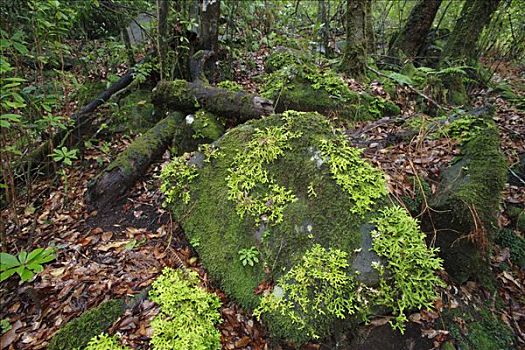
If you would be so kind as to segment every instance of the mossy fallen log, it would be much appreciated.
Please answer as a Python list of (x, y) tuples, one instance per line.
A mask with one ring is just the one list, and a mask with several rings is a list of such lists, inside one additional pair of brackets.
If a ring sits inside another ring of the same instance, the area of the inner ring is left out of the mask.
[(126, 308), (125, 300), (119, 299), (110, 300), (101, 304), (97, 307), (85, 312), (80, 316), (70, 321), (55, 334), (51, 340), (47, 348), (49, 350), (64, 350), (83, 349), (88, 343), (91, 338), (98, 335), (110, 327), (112, 323), (116, 321), (123, 313)]
[(91, 181), (88, 185), (88, 200), (90, 204), (98, 208), (104, 207), (116, 200), (124, 194), (146, 170), (153, 160), (161, 155), (170, 143), (180, 121), (184, 117), (179, 113), (171, 113), (169, 116), (160, 121), (152, 128), (138, 138), (123, 152), (112, 162), (108, 166), (105, 170)]
[(267, 99), (251, 94), (244, 92), (233, 92), (228, 90), (205, 85), (200, 82), (189, 82), (182, 80), (169, 81), (161, 81), (153, 91), (152, 101), (157, 110), (163, 111), (167, 110), (180, 111), (184, 113), (191, 113), (199, 109), (203, 108), (212, 113), (224, 116), (228, 119), (229, 124), (237, 124), (266, 115), (273, 114), (273, 102)]
[(489, 248), (493, 239), (493, 234), (497, 227), (497, 218), (502, 191), (506, 181), (507, 171), (506, 161), (500, 149), (500, 142), (497, 128), (491, 118), (491, 114), (486, 109), (472, 112), (473, 117), (477, 118), (476, 123), (470, 125), (470, 130), (461, 148), (462, 154), (461, 158), (443, 171), (440, 185), (437, 192), (429, 201), (434, 228), (438, 230), (436, 243), (440, 247), (445, 264), (445, 268), (450, 275), (459, 282), (464, 282), (470, 279), (476, 279), (485, 282), (488, 269), (488, 263), (484, 256), (483, 251)]

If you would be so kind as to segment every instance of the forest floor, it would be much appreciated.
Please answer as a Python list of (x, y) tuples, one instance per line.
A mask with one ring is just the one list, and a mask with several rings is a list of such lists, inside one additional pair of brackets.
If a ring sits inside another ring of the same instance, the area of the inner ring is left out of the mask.
[[(67, 171), (66, 177), (36, 180), (16, 202), (19, 222), (7, 221), (7, 238), (10, 251), (26, 250), (52, 245), (58, 248), (57, 259), (46, 266), (31, 283), (19, 284), (17, 279), (11, 278), (1, 284), (0, 300), (1, 306), (0, 319), (8, 319), (12, 327), (1, 338), (2, 349), (44, 349), (54, 333), (69, 320), (105, 300), (135, 295), (149, 286), (165, 266), (176, 267), (183, 265), (198, 272), (204, 286), (221, 297), (223, 322), (219, 325), (224, 349), (270, 349), (263, 325), (230, 301), (208, 278), (206, 271), (170, 213), (162, 208), (163, 197), (159, 190), (160, 185), (159, 174), (162, 167), (170, 158), (168, 151), (149, 170), (128, 194), (108, 212), (98, 212), (90, 209), (84, 201), (87, 183), (102, 169), (97, 159), (108, 160), (113, 157), (96, 147), (87, 151)], [(356, 124), (355, 128), (347, 131), (351, 142), (364, 149), (364, 155), (386, 172), (391, 192), (400, 198), (405, 195), (414, 196), (414, 183), (409, 179), (416, 174), (436, 181), (430, 185), (435, 192), (440, 171), (459, 152), (457, 143), (450, 139), (430, 139), (422, 132), (405, 142), (396, 137), (407, 132), (405, 124), (393, 119), (385, 118), (379, 121)], [(498, 317), (512, 328), (520, 344), (525, 346), (525, 272), (510, 262), (508, 249), (495, 247), (491, 260), (492, 268), (498, 282), (498, 293), (507, 305)], [(448, 331), (440, 329), (439, 314), (443, 309), (456, 307), (459, 303), (488, 298), (491, 293), (473, 281), (461, 286), (452, 284), (444, 273), (443, 278), (450, 284), (441, 290), (442, 298), (436, 301), (435, 310), (410, 315), (410, 320), (418, 325), (423, 335), (436, 347), (449, 338)], [(516, 154), (525, 152), (525, 114), (508, 105), (506, 101), (486, 91), (477, 91), (475, 101), (491, 99), (497, 108), (495, 120), (500, 130), (502, 146), (510, 164), (517, 162)], [(145, 348), (152, 333), (150, 322), (159, 311), (153, 302), (145, 300), (136, 307), (127, 311), (110, 329), (110, 333), (120, 333), (122, 343), (137, 348)], [(504, 203), (525, 203), (525, 187), (506, 185)], [(112, 155), (116, 155), (130, 143), (129, 139), (115, 134), (110, 141)], [(415, 107), (409, 100), (401, 101), (403, 119), (415, 115)], [(499, 222), (501, 228), (511, 224), (503, 205)], [(370, 327), (378, 327), (388, 322), (386, 318), (373, 321)], [(245, 78), (242, 84), (255, 90), (255, 83)], [(303, 349), (321, 349), (320, 344), (306, 344)], [(511, 264), (511, 270), (500, 269), (502, 263)], [(348, 81), (351, 88), (360, 89), (357, 83)], [(6, 209), (1, 218), (12, 217)], [(384, 93), (379, 85), (376, 94)]]

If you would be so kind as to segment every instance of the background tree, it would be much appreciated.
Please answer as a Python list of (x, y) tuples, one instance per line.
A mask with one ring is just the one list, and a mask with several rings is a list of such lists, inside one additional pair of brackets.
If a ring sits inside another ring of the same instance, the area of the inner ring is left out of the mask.
[(363, 77), (365, 74), (367, 58), (367, 36), (366, 13), (366, 9), (368, 0), (347, 0), (346, 19), (346, 46), (344, 51), (344, 55), (342, 60), (341, 69), (351, 75), (352, 77), (359, 78)]
[(498, 7), (500, 0), (466, 0), (460, 16), (455, 25), (452, 33), (445, 46), (441, 60), (442, 66), (451, 63), (460, 63), (471, 64), (476, 62), (478, 56), (477, 43), (484, 27), (490, 23), (491, 17)]
[(220, 17), (220, 0), (202, 0), (201, 6), (200, 27), (201, 49), (209, 50), (217, 52), (218, 46), (219, 21)]
[(420, 0), (413, 8), (403, 28), (397, 37), (389, 51), (389, 56), (396, 56), (403, 55), (412, 58), (416, 57), (425, 43), (427, 36), (441, 4), (441, 0)]

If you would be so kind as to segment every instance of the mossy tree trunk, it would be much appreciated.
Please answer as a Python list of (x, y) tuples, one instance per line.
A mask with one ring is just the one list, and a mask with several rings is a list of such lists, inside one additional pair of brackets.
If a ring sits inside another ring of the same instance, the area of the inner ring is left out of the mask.
[(168, 22), (167, 23), (168, 12), (169, 8), (168, 1), (164, 0), (157, 0), (157, 18), (158, 22), (157, 27), (157, 48), (159, 56), (159, 66), (160, 75), (161, 79), (167, 79), (167, 64), (166, 60), (167, 48), (167, 28)]
[(224, 116), (230, 125), (236, 125), (245, 121), (274, 113), (273, 102), (258, 96), (244, 92), (233, 92), (228, 90), (205, 85), (200, 82), (189, 82), (182, 80), (176, 80), (172, 82), (162, 81), (157, 85), (152, 96), (152, 101), (157, 110), (169, 110), (190, 113), (202, 108), (214, 114)]
[(102, 208), (107, 207), (119, 199), (135, 182), (142, 175), (143, 175), (153, 160), (161, 155), (171, 142), (173, 135), (179, 126), (178, 123), (183, 117), (180, 113), (173, 113), (159, 122), (144, 134), (138, 138), (123, 152), (112, 162), (108, 165), (106, 169), (92, 180), (88, 185), (88, 200), (90, 204), (98, 208)]
[(441, 0), (420, 0), (413, 8), (405, 25), (391, 47), (389, 55), (397, 57), (397, 56), (402, 55), (413, 58), (417, 56), (425, 43), (425, 40), (431, 27), (438, 10), (441, 4)]
[(341, 69), (349, 74), (349, 75), (358, 79), (364, 77), (366, 68), (367, 56), (367, 35), (366, 14), (367, 2), (370, 0), (347, 0), (346, 19), (346, 44)]
[(370, 0), (366, 2), (366, 26), (367, 48), (367, 52), (370, 54), (375, 53), (376, 47), (376, 41), (374, 28), (373, 24), (374, 24), (372, 8), (372, 4), (373, 5), (371, 0)]
[(200, 20), (201, 18), (200, 29), (201, 45), (201, 49), (205, 50), (209, 50), (217, 52), (218, 46), (218, 33), (220, 14), (220, 0), (202, 0), (201, 7), (201, 13)]
[(500, 0), (466, 0), (460, 17), (457, 22), (451, 35), (443, 51), (443, 55), (441, 59), (441, 66), (445, 66), (451, 64), (476, 64), (478, 57), (477, 42), (484, 27), (490, 23), (491, 17), (498, 7)]

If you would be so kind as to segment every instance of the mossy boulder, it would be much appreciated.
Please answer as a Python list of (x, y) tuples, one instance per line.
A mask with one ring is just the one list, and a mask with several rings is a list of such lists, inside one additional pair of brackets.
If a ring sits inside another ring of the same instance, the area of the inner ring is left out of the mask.
[(109, 328), (123, 313), (126, 305), (124, 300), (111, 300), (103, 303), (97, 307), (85, 312), (80, 316), (70, 321), (57, 332), (51, 340), (47, 348), (49, 350), (66, 350), (83, 349), (93, 337), (97, 336)]
[(154, 107), (150, 100), (151, 90), (138, 90), (129, 94), (119, 101), (119, 105), (117, 111), (115, 111), (116, 117), (116, 123), (115, 128), (123, 128), (134, 132), (147, 130), (156, 122), (155, 118)]
[(500, 149), (499, 137), (497, 128), (490, 117), (490, 113), (485, 113), (477, 116), (478, 124), (471, 126), (472, 132), (463, 136), (462, 154), (458, 160), (443, 171), (441, 183), (435, 195), (430, 199), (435, 226), (441, 230), (437, 236), (437, 243), (441, 250), (447, 272), (459, 282), (464, 282), (470, 278), (482, 280), (487, 276), (488, 264), (482, 253), (489, 248), (494, 236), (501, 195), (506, 180), (507, 170), (506, 161)]
[[(216, 142), (201, 151), (176, 158), (164, 168), (161, 178), (167, 204), (171, 207), (189, 239), (195, 246), (205, 267), (226, 293), (243, 306), (262, 316), (274, 337), (301, 343), (313, 337), (327, 337), (333, 330), (335, 324), (353, 322), (370, 314), (393, 309), (400, 328), (405, 318), (403, 311), (429, 305), (433, 297), (433, 286), (438, 283), (433, 273), (440, 263), (431, 249), (427, 249), (416, 222), (402, 209), (390, 206), (383, 173), (361, 158), (360, 151), (348, 145), (343, 134), (332, 127), (326, 118), (318, 114), (289, 111), (283, 114), (252, 121), (232, 129)], [(412, 276), (419, 276), (417, 282), (411, 280)]]
[(332, 116), (340, 117), (347, 120), (374, 120), (386, 115), (396, 115), (400, 113), (399, 107), (392, 102), (379, 97), (375, 97), (365, 92), (360, 93), (350, 90), (348, 86), (338, 74), (330, 69), (322, 68), (312, 64), (289, 64), (263, 77), (262, 96), (275, 101), (275, 111), (282, 112), (287, 110), (308, 111), (313, 111)]

